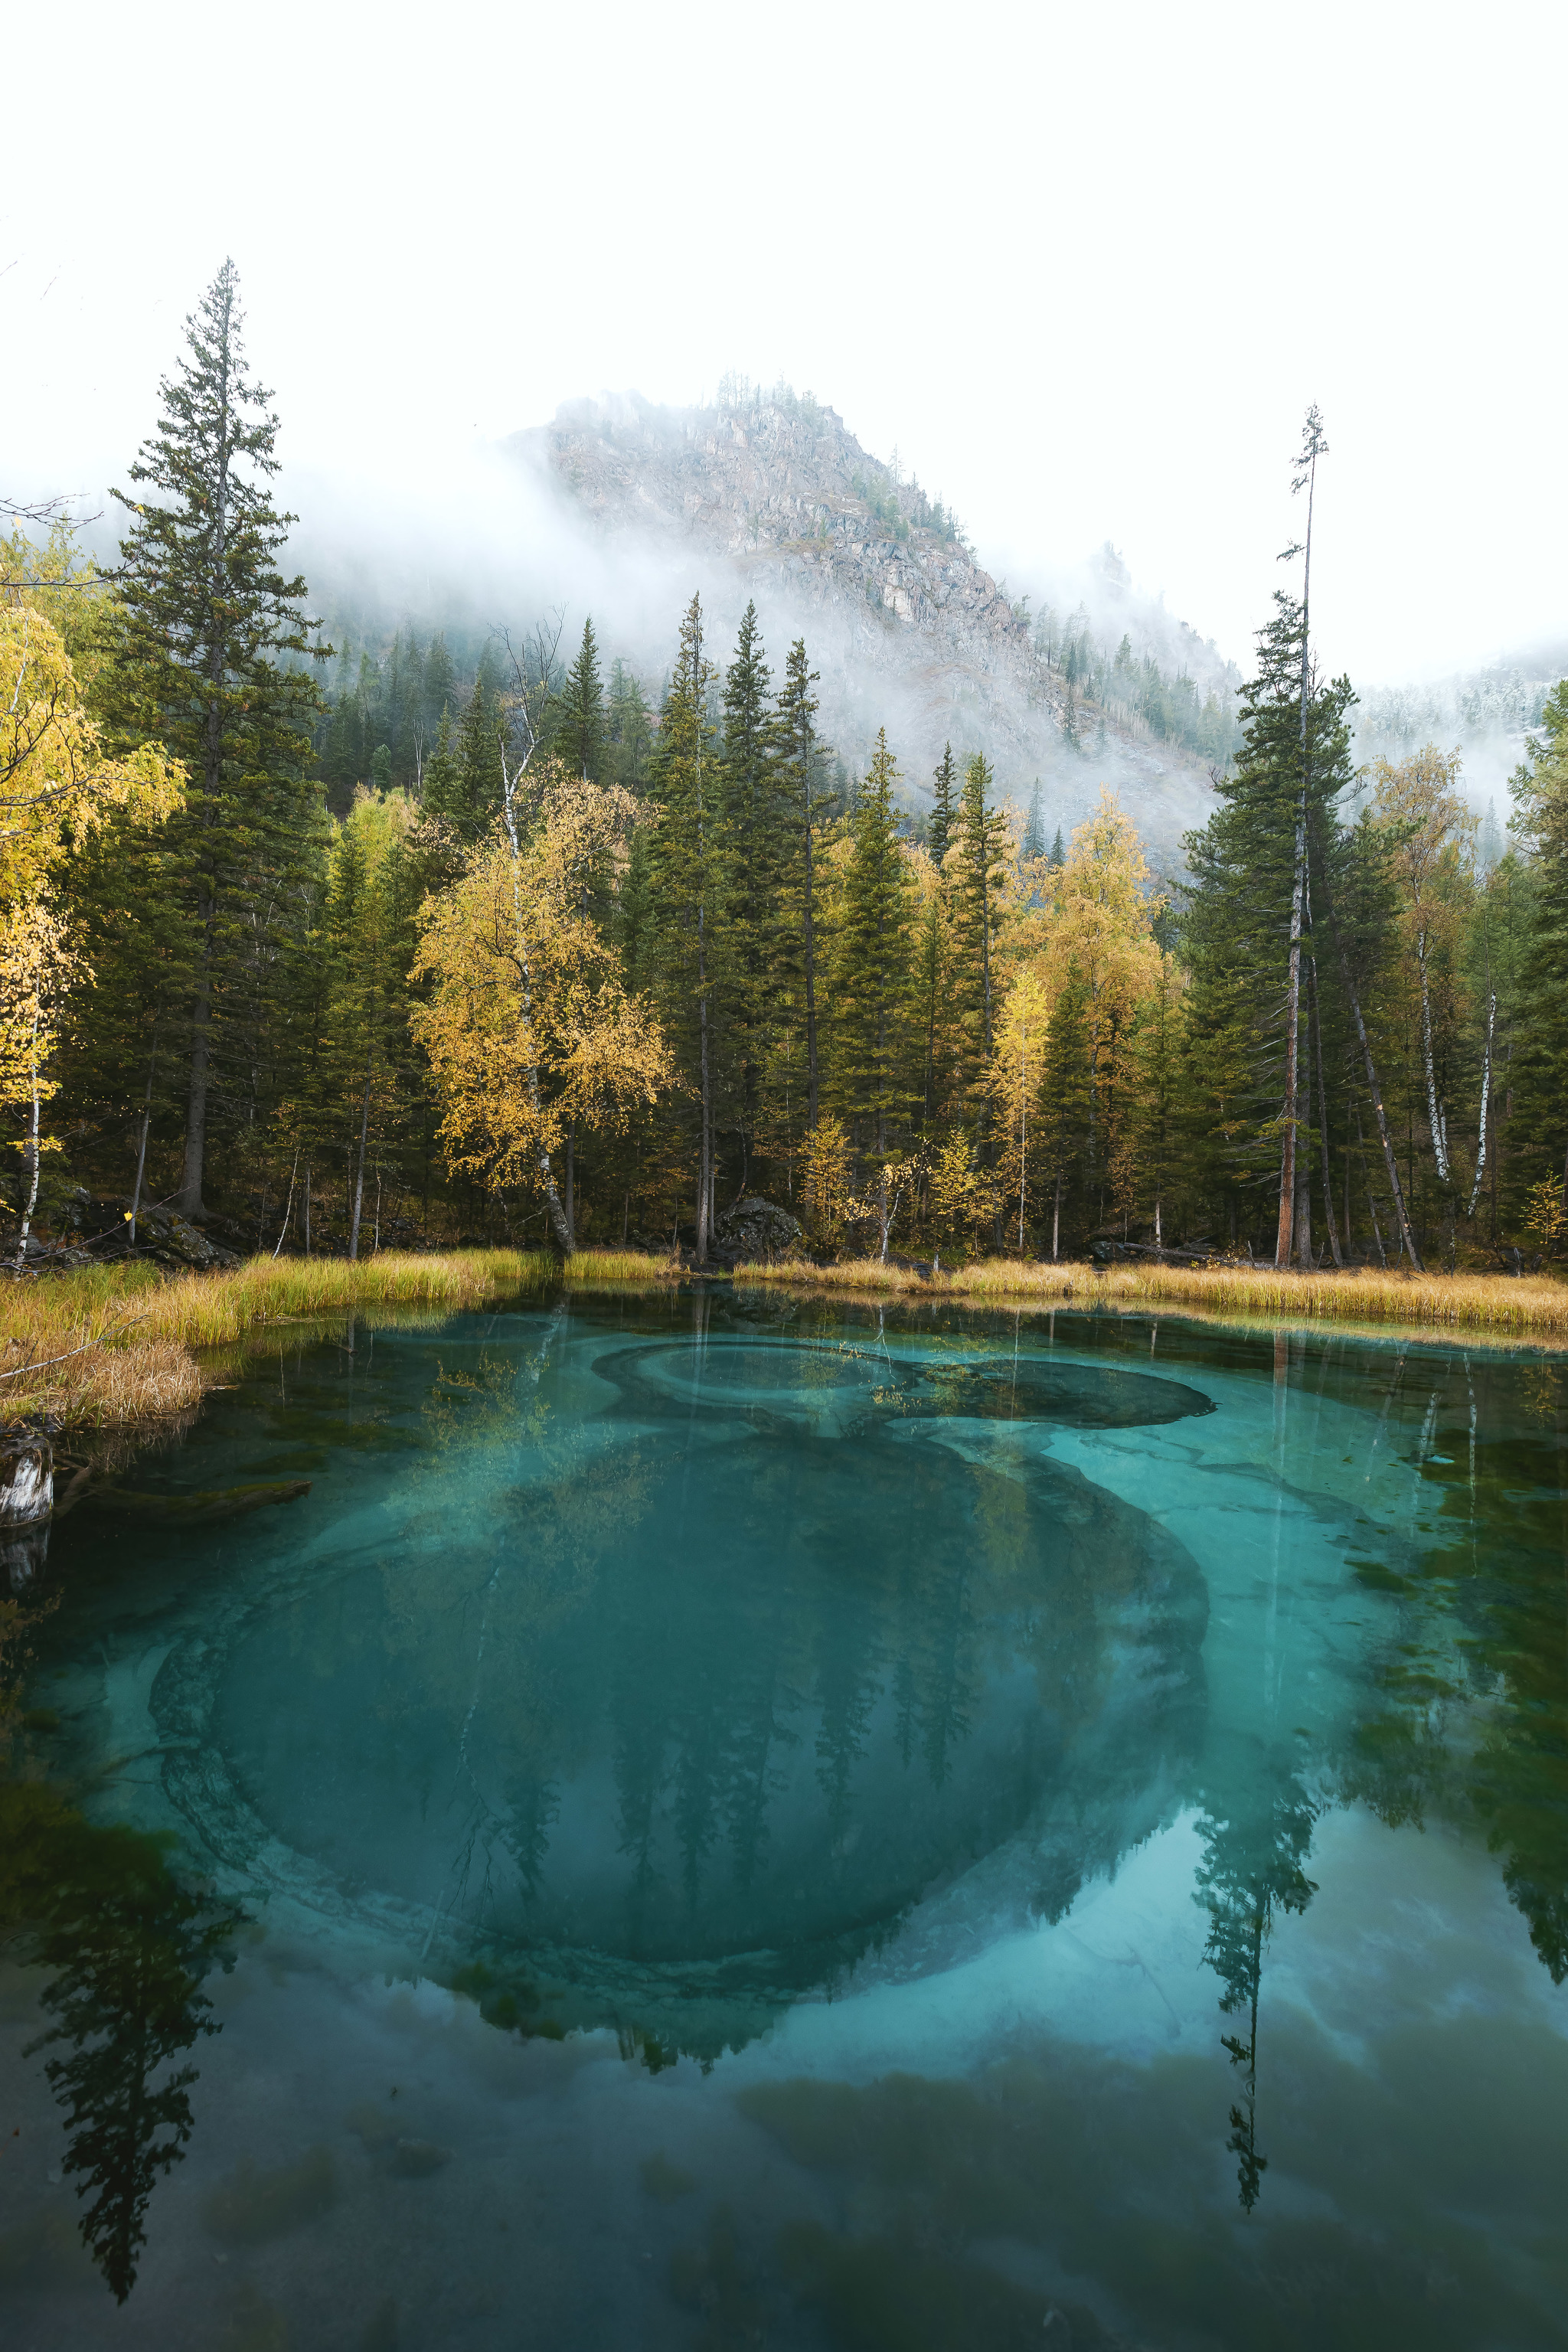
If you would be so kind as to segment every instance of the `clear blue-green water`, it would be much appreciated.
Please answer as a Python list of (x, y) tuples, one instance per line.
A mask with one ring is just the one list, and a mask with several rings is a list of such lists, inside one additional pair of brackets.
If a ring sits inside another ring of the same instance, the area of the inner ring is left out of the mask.
[[(901, 1314), (686, 1297), (537, 1307), (286, 1347), (59, 1525), (26, 1591), (59, 1597), (39, 1626), (9, 1822), (14, 1876), (73, 1891), (0, 1974), (0, 2336), (8, 2347), (226, 2347), (226, 2352), (725, 2347), (1527, 2347), (1568, 2345), (1568, 1521), (1563, 1471), (1568, 1375), (1535, 1358), (1123, 1319)], [(309, 1480), (309, 1492), (241, 1512), (235, 1489)]]

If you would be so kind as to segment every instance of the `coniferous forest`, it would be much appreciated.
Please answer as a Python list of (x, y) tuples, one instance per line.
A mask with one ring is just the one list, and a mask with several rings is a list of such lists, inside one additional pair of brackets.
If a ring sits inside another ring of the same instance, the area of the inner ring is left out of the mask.
[[(671, 615), (666, 677), (637, 678), (587, 618), (572, 636), (525, 617), (479, 642), (404, 632), (377, 656), (334, 642), (287, 559), (289, 522), (273, 497), (279, 424), (246, 356), (237, 272), (226, 264), (194, 314), (148, 437), (121, 483), (119, 562), (96, 568), (48, 512), (12, 518), (0, 617), (0, 1055), (13, 1251), (63, 1228), (71, 1199), (114, 1202), (128, 1232), (159, 1207), (243, 1250), (362, 1256), (393, 1240), (679, 1245), (706, 1264), (726, 1209), (757, 1195), (790, 1210), (816, 1255), (1069, 1257), (1189, 1251), (1289, 1264), (1521, 1268), (1550, 1258), (1568, 1219), (1568, 682), (1557, 687), (1518, 777), (1506, 851), (1483, 855), (1456, 754), (1438, 743), (1359, 772), (1352, 757), (1352, 680), (1321, 674), (1310, 630), (1311, 500), (1327, 445), (1311, 413), (1297, 475), (1303, 548), (1257, 645), (1236, 726), (1186, 728), (1213, 767), (1215, 811), (1160, 873), (1111, 795), (1066, 839), (1037, 792), (976, 757), (912, 774), (885, 733), (860, 774), (825, 739), (810, 644), (763, 644), (754, 607), (722, 642), (698, 597)], [(1097, 688), (1111, 715), (1148, 700), (1127, 649)]]

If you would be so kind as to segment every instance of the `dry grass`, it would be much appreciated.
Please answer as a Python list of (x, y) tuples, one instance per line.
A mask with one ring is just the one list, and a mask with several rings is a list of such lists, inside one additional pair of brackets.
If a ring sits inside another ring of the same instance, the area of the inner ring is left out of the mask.
[(384, 1253), (366, 1261), (255, 1259), (232, 1273), (164, 1277), (147, 1265), (92, 1270), (6, 1286), (0, 1293), (0, 1422), (53, 1414), (70, 1426), (109, 1427), (185, 1412), (221, 1372), (209, 1352), (235, 1348), (269, 1324), (426, 1306), (439, 1313), (474, 1307), (556, 1279), (559, 1263), (548, 1254), (500, 1250), (421, 1255)]
[(682, 1268), (676, 1259), (627, 1250), (584, 1249), (555, 1268), (569, 1288), (584, 1287), (646, 1288), (680, 1279)]
[(1416, 1277), (1362, 1270), (1306, 1275), (1241, 1266), (1196, 1269), (1152, 1265), (1099, 1269), (1085, 1264), (1037, 1265), (994, 1258), (930, 1277), (867, 1259), (823, 1268), (805, 1264), (751, 1265), (737, 1269), (736, 1282), (878, 1295), (910, 1294), (978, 1303), (1077, 1306), (1136, 1311), (1157, 1306), (1221, 1319), (1380, 1327), (1395, 1325), (1435, 1335), (1450, 1333), (1468, 1339), (1568, 1345), (1568, 1286), (1550, 1278), (1437, 1274)]
[[(269, 1326), (355, 1314), (375, 1318), (422, 1307), (437, 1316), (549, 1286), (645, 1291), (681, 1278), (674, 1261), (630, 1251), (584, 1250), (564, 1265), (550, 1253), (490, 1250), (419, 1255), (385, 1253), (355, 1265), (342, 1260), (254, 1260), (230, 1274), (164, 1277), (151, 1266), (99, 1269), (0, 1287), (0, 1423), (53, 1414), (68, 1426), (109, 1430), (187, 1413)], [(1550, 1277), (1277, 1273), (1267, 1268), (1055, 1265), (993, 1259), (930, 1277), (867, 1259), (821, 1268), (801, 1261), (741, 1266), (736, 1282), (827, 1293), (931, 1297), (979, 1305), (1085, 1307), (1133, 1313), (1158, 1307), (1216, 1320), (1405, 1330), (1478, 1343), (1568, 1346), (1568, 1286)]]

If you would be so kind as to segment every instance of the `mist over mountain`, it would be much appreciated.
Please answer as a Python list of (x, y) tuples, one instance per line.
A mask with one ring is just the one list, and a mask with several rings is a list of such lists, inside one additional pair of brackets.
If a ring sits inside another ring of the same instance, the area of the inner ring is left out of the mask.
[(621, 659), (658, 699), (685, 604), (701, 593), (712, 659), (727, 661), (747, 599), (755, 600), (775, 675), (793, 639), (804, 635), (820, 679), (822, 730), (850, 772), (861, 772), (884, 726), (916, 811), (946, 741), (962, 757), (981, 751), (994, 762), (998, 797), (1023, 812), (1038, 780), (1047, 830), (1070, 832), (1110, 784), (1163, 864), (1211, 804), (1207, 769), (1231, 751), (1237, 671), (1195, 632), (1137, 591), (1110, 548), (1075, 569), (1041, 570), (1016, 593), (982, 567), (956, 517), (897, 463), (870, 456), (833, 410), (781, 384), (767, 391), (731, 379), (702, 407), (664, 407), (631, 394), (567, 403), (552, 421), (399, 485), (395, 498), (373, 501), (345, 479), (300, 482), (290, 492), (306, 519), (293, 543), (334, 641), (382, 660), (397, 629), (445, 634), (460, 672), (471, 669), (499, 625), (521, 636), (545, 616), (567, 653), (590, 614), (605, 660)]
[(1363, 688), (1354, 717), (1356, 754), (1365, 763), (1383, 756), (1396, 763), (1429, 743), (1461, 753), (1461, 785), (1483, 824), (1482, 853), (1490, 860), (1500, 855), (1510, 810), (1509, 784), (1526, 755), (1527, 738), (1541, 726), (1545, 698), (1568, 670), (1568, 644), (1542, 646), (1471, 671), (1441, 676), (1415, 685)]
[(1202, 821), (1210, 797), (1204, 759), (1179, 744), (1155, 740), (1131, 704), (1119, 712), (1106, 691), (1086, 709), (1095, 663), (1111, 669), (1118, 643), (1129, 641), (1123, 669), (1149, 656), (1214, 696), (1228, 697), (1237, 677), (1199, 637), (1133, 595), (1125, 570), (1110, 551), (1078, 580), (1056, 581), (1056, 604), (1012, 594), (980, 565), (955, 517), (898, 465), (868, 454), (834, 410), (781, 385), (769, 391), (730, 379), (711, 406), (662, 407), (632, 395), (565, 404), (550, 425), (517, 434), (503, 446), (516, 464), (555, 489), (562, 516), (643, 579), (654, 568), (678, 572), (703, 592), (721, 659), (748, 597), (755, 601), (773, 658), (804, 635), (820, 673), (823, 728), (851, 768), (864, 768), (879, 729), (885, 725), (916, 804), (945, 743), (992, 760), (1001, 797), (1022, 807), (1039, 779), (1047, 821), (1070, 830), (1110, 783), (1154, 847), (1169, 856), (1185, 828)]
[[(1137, 584), (1111, 545), (1074, 564), (1044, 556), (1014, 585), (984, 570), (955, 514), (898, 462), (869, 454), (836, 412), (809, 394), (731, 378), (703, 405), (664, 406), (630, 393), (574, 401), (488, 450), (454, 455), (374, 505), (346, 478), (301, 484), (293, 494), (308, 518), (295, 543), (335, 641), (381, 661), (397, 630), (444, 634), (462, 677), (504, 625), (518, 641), (543, 619), (566, 652), (591, 614), (605, 660), (621, 659), (658, 703), (682, 611), (695, 591), (703, 596), (710, 657), (723, 665), (747, 599), (755, 600), (775, 674), (794, 638), (804, 635), (819, 675), (823, 731), (850, 772), (862, 772), (882, 726), (900, 764), (905, 801), (918, 812), (944, 744), (991, 759), (999, 798), (1022, 813), (1038, 782), (1047, 831), (1071, 831), (1110, 785), (1164, 871), (1178, 862), (1181, 838), (1213, 805), (1209, 776), (1235, 750), (1238, 663)], [(1481, 816), (1491, 801), (1506, 821), (1507, 784), (1566, 654), (1559, 648), (1415, 687), (1364, 685), (1355, 717), (1359, 757), (1399, 759), (1428, 740), (1463, 751), (1466, 788)]]

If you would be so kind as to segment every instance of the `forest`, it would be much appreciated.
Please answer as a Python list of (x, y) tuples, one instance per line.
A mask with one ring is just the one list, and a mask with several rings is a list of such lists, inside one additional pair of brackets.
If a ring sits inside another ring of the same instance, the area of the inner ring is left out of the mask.
[(524, 620), (478, 643), (400, 635), (382, 656), (330, 642), (285, 559), (290, 521), (273, 499), (279, 421), (245, 358), (237, 274), (226, 264), (193, 316), (154, 429), (127, 472), (119, 562), (97, 567), (58, 515), (16, 513), (0, 554), (0, 1092), (10, 1256), (21, 1266), (84, 1197), (115, 1210), (100, 1255), (124, 1250), (156, 1207), (249, 1251), (338, 1256), (453, 1240), (678, 1248), (708, 1264), (723, 1212), (745, 1197), (787, 1207), (814, 1255), (1069, 1258), (1187, 1252), (1272, 1263), (1518, 1270), (1549, 1262), (1568, 1225), (1568, 681), (1551, 693), (1518, 776), (1507, 838), (1480, 843), (1456, 754), (1436, 742), (1355, 768), (1351, 681), (1321, 675), (1310, 630), (1310, 499), (1322, 435), (1310, 415), (1298, 476), (1306, 538), (1292, 589), (1279, 591), (1234, 713), (1122, 649), (1112, 660), (1052, 621), (1069, 738), (1092, 760), (1085, 709), (1183, 740), (1211, 764), (1215, 804), (1174, 875), (1157, 875), (1112, 795), (1065, 841), (1036, 790), (973, 758), (910, 775), (884, 734), (861, 774), (823, 740), (809, 646), (764, 646), (753, 608), (721, 644), (698, 597), (671, 619), (668, 674), (651, 690), (595, 635)]

